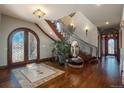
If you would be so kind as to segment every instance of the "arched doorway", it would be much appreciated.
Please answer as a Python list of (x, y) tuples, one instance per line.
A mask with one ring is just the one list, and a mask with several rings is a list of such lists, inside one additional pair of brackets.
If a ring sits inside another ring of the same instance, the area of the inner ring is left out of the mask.
[(10, 35), (8, 37), (8, 66), (10, 66), (22, 64), (26, 64), (30, 62), (38, 62), (39, 60), (39, 39), (35, 32), (30, 29), (26, 28), (18, 28), (16, 29), (10, 33)]

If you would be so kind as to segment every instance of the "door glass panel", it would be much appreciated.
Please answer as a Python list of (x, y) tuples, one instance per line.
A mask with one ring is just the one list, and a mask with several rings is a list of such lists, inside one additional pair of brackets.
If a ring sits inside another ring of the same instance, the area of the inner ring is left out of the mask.
[(109, 39), (108, 42), (108, 54), (114, 54), (114, 39)]
[(29, 32), (28, 34), (29, 34), (28, 40), (29, 44), (28, 46), (29, 46), (28, 50), (29, 49), (28, 57), (29, 55), (29, 60), (37, 59), (37, 41), (35, 37), (32, 33)]
[(12, 39), (12, 62), (15, 63), (17, 62), (24, 61), (24, 31), (20, 31), (20, 32), (15, 33)]
[(102, 52), (104, 56), (105, 53), (105, 39), (103, 37), (102, 42)]

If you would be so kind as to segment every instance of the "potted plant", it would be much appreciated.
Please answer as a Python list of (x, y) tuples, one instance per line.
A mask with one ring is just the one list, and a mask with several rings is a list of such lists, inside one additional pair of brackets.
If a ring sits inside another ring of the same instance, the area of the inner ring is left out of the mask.
[(53, 52), (55, 52), (56, 53), (59, 60), (60, 65), (61, 64), (64, 64), (66, 60), (66, 57), (69, 55), (70, 51), (70, 45), (68, 44), (64, 41), (55, 41), (54, 43), (54, 47), (52, 51)]
[(54, 43), (54, 47), (52, 51), (53, 54), (57, 55), (58, 60), (59, 58), (59, 63), (62, 64), (64, 64), (66, 60), (66, 59), (69, 55), (70, 53), (70, 49), (69, 40), (70, 38), (73, 34), (75, 30), (75, 27), (71, 25), (65, 25), (62, 21), (61, 24), (63, 24), (62, 29), (63, 29), (62, 33), (65, 35), (63, 37), (65, 38), (61, 41), (55, 41)]

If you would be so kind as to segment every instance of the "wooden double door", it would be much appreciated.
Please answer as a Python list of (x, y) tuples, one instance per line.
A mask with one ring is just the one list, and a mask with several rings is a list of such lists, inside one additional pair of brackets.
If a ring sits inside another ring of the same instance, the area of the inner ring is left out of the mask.
[(101, 40), (101, 46), (102, 52), (102, 56), (113, 55), (115, 56), (119, 54), (119, 41), (118, 34), (114, 35), (104, 35)]
[(8, 38), (8, 66), (18, 65), (30, 63), (28, 62), (37, 62), (39, 59), (39, 39), (35, 32), (27, 28), (18, 28), (16, 29), (10, 33), (10, 34)]

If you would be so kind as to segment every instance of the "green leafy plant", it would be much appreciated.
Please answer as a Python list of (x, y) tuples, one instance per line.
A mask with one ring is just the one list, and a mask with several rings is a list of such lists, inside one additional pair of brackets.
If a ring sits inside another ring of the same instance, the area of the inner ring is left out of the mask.
[(52, 51), (52, 52), (56, 52), (57, 55), (59, 59), (59, 61), (61, 64), (65, 62), (66, 57), (69, 55), (70, 51), (70, 45), (68, 44), (64, 41), (55, 41), (54, 43), (54, 47)]
[(64, 33), (64, 37), (63, 35), (64, 39), (61, 41), (55, 41), (54, 43), (54, 47), (52, 51), (53, 54), (56, 54), (59, 60), (59, 63), (64, 63), (66, 58), (70, 53), (70, 45), (68, 43), (70, 42), (68, 42), (70, 38), (74, 33), (76, 28), (74, 26), (70, 25), (66, 25), (61, 21), (59, 22), (62, 24), (62, 28), (63, 32), (61, 33)]

